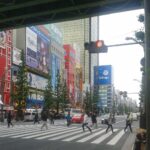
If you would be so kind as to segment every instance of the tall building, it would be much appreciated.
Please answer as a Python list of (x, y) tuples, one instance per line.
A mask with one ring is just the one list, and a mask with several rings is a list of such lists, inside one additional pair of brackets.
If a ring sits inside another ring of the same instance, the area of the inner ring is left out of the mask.
[(12, 50), (12, 30), (7, 30), (5, 31), (1, 31), (0, 34), (0, 92), (1, 98), (5, 107), (9, 107), (10, 105), (10, 101), (11, 85), (11, 68), (12, 70), (11, 66), (12, 56), (11, 58)]
[[(64, 73), (64, 51), (62, 41), (62, 37), (61, 33), (57, 27), (53, 25), (47, 24), (48, 25), (44, 25), (34, 26), (28, 27), (14, 30), (14, 46), (17, 51), (19, 49), (24, 51), (26, 63), (26, 67), (28, 68), (28, 72), (29, 90), (29, 94), (27, 99), (26, 100), (26, 107), (29, 108), (38, 108), (42, 107), (44, 102), (44, 98), (43, 93), (47, 84), (47, 74), (50, 72), (52, 76), (52, 85), (54, 88), (56, 84), (57, 72)], [(18, 68), (17, 64), (13, 61), (14, 68), (13, 71), (13, 79), (16, 74)]]
[[(89, 53), (88, 51), (84, 49), (84, 43), (89, 41), (91, 38), (91, 41), (95, 41), (99, 38), (98, 27), (99, 29), (98, 21), (98, 17), (92, 17), (91, 22), (91, 37), (89, 38), (90, 33), (89, 35), (90, 30), (89, 25), (89, 18), (77, 20), (64, 22), (58, 23), (57, 24), (62, 31), (63, 35), (63, 42), (64, 44), (68, 44), (73, 46), (74, 44), (78, 45), (79, 48), (80, 46), (80, 55), (81, 71), (80, 75), (82, 74), (83, 87), (82, 85), (83, 90), (82, 93), (86, 92), (87, 88), (89, 90)], [(91, 54), (91, 73), (90, 71), (91, 79), (91, 87), (93, 86), (94, 76), (94, 66), (97, 65), (98, 65), (98, 55), (96, 54)], [(78, 52), (75, 53), (78, 54)]]
[(64, 54), (65, 61), (66, 77), (67, 84), (68, 90), (69, 94), (68, 92), (70, 102), (73, 104), (75, 103), (75, 53), (76, 55), (75, 51), (72, 46), (68, 45), (64, 45), (65, 55)]

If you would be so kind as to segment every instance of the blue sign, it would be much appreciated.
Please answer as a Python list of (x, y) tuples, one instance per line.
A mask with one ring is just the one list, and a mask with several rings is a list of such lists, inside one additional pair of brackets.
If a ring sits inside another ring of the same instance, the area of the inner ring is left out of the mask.
[(59, 70), (60, 72), (60, 60), (58, 56), (52, 53), (51, 58), (51, 69), (52, 73), (51, 71), (52, 75), (52, 80), (51, 78), (52, 82), (52, 86), (54, 89), (57, 83), (57, 74)]
[(94, 85), (107, 85), (112, 84), (112, 66), (110, 65), (105, 65), (103, 66), (94, 66)]

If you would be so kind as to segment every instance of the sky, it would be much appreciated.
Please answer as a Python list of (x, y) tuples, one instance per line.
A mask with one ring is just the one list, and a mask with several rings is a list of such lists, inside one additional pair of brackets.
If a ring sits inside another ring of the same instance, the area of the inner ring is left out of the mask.
[[(136, 44), (137, 45), (133, 45), (114, 47), (109, 47), (108, 49), (108, 53), (104, 53), (99, 55), (99, 64), (102, 65), (107, 65), (111, 64), (113, 67), (114, 87), (119, 90), (122, 91), (127, 91), (128, 93), (128, 97), (132, 98), (134, 101), (135, 99), (138, 104), (139, 102), (139, 95), (137, 94), (130, 94), (133, 93), (139, 93), (140, 89), (142, 74), (140, 70), (141, 67), (140, 62), (141, 58), (144, 56), (143, 49), (140, 45)], [(140, 29), (143, 25), (143, 24), (138, 21), (138, 15), (140, 14), (144, 14), (144, 9), (139, 9), (141, 10), (137, 10), (119, 13), (115, 13), (113, 14), (100, 16), (100, 39), (105, 41), (105, 44), (108, 45), (119, 44), (133, 42), (132, 40), (125, 40), (126, 37), (135, 37), (134, 34), (136, 30)]]

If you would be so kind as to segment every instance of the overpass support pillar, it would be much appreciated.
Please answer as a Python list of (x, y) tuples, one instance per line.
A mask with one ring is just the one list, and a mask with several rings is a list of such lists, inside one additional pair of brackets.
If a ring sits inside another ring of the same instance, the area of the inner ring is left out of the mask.
[(146, 123), (147, 135), (147, 139), (146, 150), (150, 150), (150, 0), (144, 0), (145, 16), (145, 61), (146, 59), (145, 64), (145, 96), (146, 112)]

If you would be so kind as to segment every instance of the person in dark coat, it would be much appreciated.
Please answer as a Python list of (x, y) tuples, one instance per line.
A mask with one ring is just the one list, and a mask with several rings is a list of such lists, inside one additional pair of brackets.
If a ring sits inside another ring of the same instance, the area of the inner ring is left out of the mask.
[(46, 110), (43, 110), (41, 114), (42, 122), (43, 120), (43, 125), (41, 127), (41, 131), (45, 125), (46, 129), (48, 129), (47, 123), (48, 115), (48, 114)]
[(12, 119), (11, 111), (9, 111), (7, 117), (8, 129), (10, 126), (11, 124), (13, 128)]
[(39, 118), (38, 113), (35, 113), (34, 122), (34, 124), (37, 123), (39, 124)]
[(95, 112), (94, 111), (91, 115), (92, 126), (96, 128), (97, 128), (97, 118), (95, 117), (97, 117)]
[(50, 123), (53, 124), (54, 124), (54, 112), (51, 111), (49, 115)]

